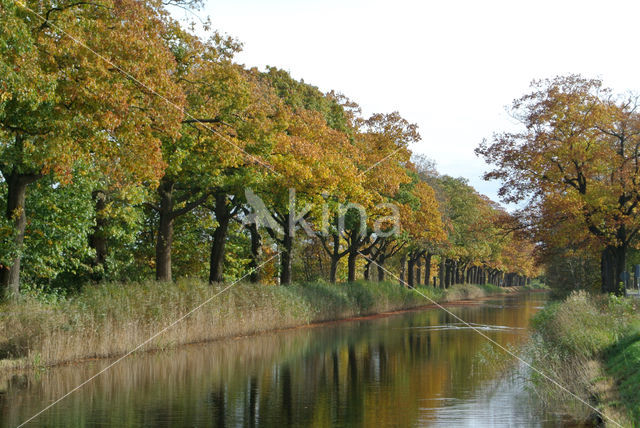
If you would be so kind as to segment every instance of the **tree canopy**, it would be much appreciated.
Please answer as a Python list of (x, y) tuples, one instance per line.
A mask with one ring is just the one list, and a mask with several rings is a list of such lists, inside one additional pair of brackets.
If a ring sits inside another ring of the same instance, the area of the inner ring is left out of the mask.
[[(71, 291), (93, 281), (138, 279), (154, 275), (158, 281), (170, 281), (180, 276), (208, 276), (210, 283), (250, 276), (250, 280), (284, 284), (312, 276), (353, 282), (361, 271), (366, 278), (382, 280), (387, 272), (407, 280), (409, 284), (431, 283), (437, 269), (441, 286), (468, 281), (517, 284), (537, 273), (528, 256), (533, 250), (530, 237), (508, 231), (502, 218), (510, 216), (478, 193), (464, 180), (441, 175), (412, 153), (411, 146), (420, 141), (419, 129), (396, 112), (363, 116), (357, 104), (341, 94), (325, 92), (272, 66), (263, 71), (248, 69), (233, 60), (241, 44), (212, 30), (205, 40), (174, 20), (160, 1), (100, 0), (95, 2), (45, 1), (20, 3), (0, 0), (0, 205), (5, 213), (0, 222), (0, 279), (3, 292), (17, 293), (21, 285)], [(616, 156), (628, 173), (607, 178), (617, 192), (613, 198), (599, 177), (607, 167), (584, 167), (575, 178), (552, 169), (556, 163), (567, 169), (577, 150), (563, 150), (558, 161), (537, 159), (540, 167), (579, 190), (586, 177), (589, 187), (583, 198), (549, 200), (545, 208), (573, 205), (573, 214), (610, 245), (616, 245), (623, 226), (628, 241), (637, 233), (630, 219), (635, 206), (632, 154), (627, 144), (633, 124), (631, 105), (597, 101), (595, 84), (576, 80), (574, 86), (584, 86), (583, 99), (573, 99), (569, 110), (548, 104), (563, 116), (562, 130), (582, 117), (590, 126), (580, 132), (587, 148), (577, 162)], [(257, 216), (256, 199), (273, 220), (264, 224), (250, 221)], [(558, 195), (562, 186), (548, 185), (548, 192)], [(503, 137), (516, 147), (522, 137)], [(517, 195), (530, 189), (505, 186)], [(270, 254), (279, 254), (279, 264), (268, 260)], [(533, 126), (547, 126), (542, 115)], [(315, 259), (300, 268), (298, 260)], [(585, 218), (585, 207), (594, 207)]]
[(629, 248), (636, 247), (640, 221), (638, 214), (640, 175), (640, 131), (636, 96), (616, 96), (598, 80), (569, 75), (547, 80), (533, 82), (531, 92), (513, 102), (513, 114), (523, 125), (519, 132), (497, 134), (491, 143), (485, 142), (476, 151), (496, 168), (485, 176), (489, 179), (499, 179), (502, 183), (500, 193), (506, 202), (526, 202), (526, 207), (518, 213), (523, 229), (527, 229), (549, 250), (568, 246), (569, 242), (580, 243), (583, 248), (593, 248), (601, 253), (602, 291), (620, 293), (619, 287)]

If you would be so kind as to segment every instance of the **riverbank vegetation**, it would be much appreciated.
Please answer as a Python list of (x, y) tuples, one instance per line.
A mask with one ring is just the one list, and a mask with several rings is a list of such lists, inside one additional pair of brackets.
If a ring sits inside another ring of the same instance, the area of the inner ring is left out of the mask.
[[(539, 315), (536, 322), (537, 335), (532, 345), (535, 365), (585, 400), (602, 409), (604, 415), (621, 422), (640, 420), (637, 395), (640, 367), (638, 348), (638, 299), (621, 297), (627, 293), (636, 294), (639, 279), (635, 265), (639, 265), (640, 199), (640, 115), (637, 108), (637, 96), (632, 94), (617, 95), (599, 80), (571, 75), (533, 82), (531, 92), (514, 101), (511, 114), (522, 122), (521, 130), (496, 134), (493, 141), (482, 143), (476, 151), (496, 168), (486, 174), (486, 179), (498, 179), (503, 184), (500, 191), (504, 201), (522, 203), (522, 208), (512, 213), (512, 228), (527, 233), (537, 244), (536, 253), (538, 261), (545, 269), (545, 279), (559, 297), (568, 296), (565, 302), (553, 304)], [(580, 417), (594, 413), (541, 378), (536, 387), (550, 403), (562, 402), (568, 411)], [(605, 293), (600, 296), (587, 295), (585, 291)]]
[(488, 285), (457, 285), (446, 290), (424, 286), (411, 290), (392, 282), (371, 282), (360, 281), (346, 285), (338, 285), (320, 281), (283, 287), (244, 283), (240, 283), (214, 298), (224, 286), (210, 286), (206, 281), (183, 279), (171, 284), (149, 281), (133, 284), (103, 283), (85, 287), (82, 292), (72, 298), (44, 301), (29, 297), (0, 305), (0, 368), (9, 368), (52, 365), (75, 360), (122, 355), (204, 302), (208, 302), (201, 308), (145, 346), (141, 350), (165, 349), (179, 345), (306, 325), (310, 323), (335, 320), (426, 306), (434, 301), (445, 302), (478, 298), (491, 294), (503, 293), (515, 290)]
[[(640, 380), (640, 300), (616, 297), (594, 296), (583, 291), (574, 293), (565, 300), (551, 304), (535, 316), (533, 323), (535, 334), (528, 349), (535, 367), (544, 368), (545, 372), (582, 399), (598, 409), (607, 421), (613, 420), (625, 426), (633, 426), (632, 421), (640, 421), (640, 402), (637, 391)], [(578, 421), (594, 420), (598, 418), (594, 411), (534, 372), (535, 391), (553, 408), (561, 408)]]

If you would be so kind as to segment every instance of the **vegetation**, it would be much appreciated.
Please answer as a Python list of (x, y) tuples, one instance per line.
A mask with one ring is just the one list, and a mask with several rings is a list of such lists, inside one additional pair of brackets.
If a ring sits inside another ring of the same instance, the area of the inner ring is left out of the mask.
[[(419, 129), (396, 112), (363, 116), (357, 104), (340, 93), (325, 92), (276, 68), (248, 69), (233, 60), (242, 44), (213, 30), (205, 40), (173, 18), (162, 1), (102, 0), (96, 2), (0, 0), (0, 212), (0, 357), (7, 366), (27, 366), (125, 354), (167, 325), (173, 327), (144, 346), (144, 350), (425, 305), (423, 294), (436, 301), (467, 299), (503, 291), (505, 286), (538, 287), (532, 280), (545, 270), (544, 280), (571, 297), (546, 309), (538, 316), (531, 351), (537, 366), (544, 367), (577, 394), (602, 406), (604, 414), (618, 420), (640, 420), (640, 406), (635, 389), (640, 379), (640, 325), (636, 302), (613, 296), (594, 297), (575, 290), (600, 288), (606, 294), (623, 295), (622, 279), (630, 264), (640, 262), (640, 162), (640, 118), (634, 96), (616, 96), (599, 81), (572, 75), (534, 82), (530, 93), (514, 101), (512, 113), (524, 125), (520, 131), (499, 133), (476, 152), (495, 167), (485, 178), (500, 180), (502, 201), (523, 204), (512, 214), (477, 192), (466, 180), (439, 174), (430, 160), (412, 153), (411, 146), (420, 141)], [(561, 402), (575, 416), (586, 413), (560, 391), (547, 389), (539, 379), (539, 393), (550, 402)], [(178, 0), (169, 4), (197, 9), (198, 1)]]
[[(363, 117), (357, 104), (338, 93), (325, 93), (277, 68), (249, 69), (233, 62), (241, 44), (214, 31), (204, 40), (173, 19), (161, 1), (38, 2), (1, 1), (0, 36), (0, 208), (5, 214), (0, 221), (0, 298), (15, 296), (27, 290), (75, 299), (88, 283), (159, 280), (167, 283), (184, 277), (206, 279), (212, 284), (236, 280), (249, 274), (251, 282), (290, 284), (297, 281), (354, 281), (360, 277), (384, 281), (389, 271), (413, 286), (430, 283), (443, 289), (457, 283), (523, 285), (538, 273), (531, 256), (533, 246), (526, 235), (510, 233), (502, 226), (510, 215), (475, 191), (464, 179), (439, 175), (427, 159), (414, 156), (409, 147), (421, 139), (417, 128), (395, 112)], [(197, 2), (181, 1), (170, 4), (197, 9)]]
[[(199, 8), (199, 1), (121, 0), (74, 1), (66, 0), (0, 0), (0, 213), (0, 358), (29, 363), (53, 364), (75, 359), (123, 354), (202, 303), (213, 300), (145, 348), (152, 349), (327, 320), (423, 305), (425, 299), (390, 278), (439, 301), (478, 297), (508, 286), (533, 287), (544, 266), (546, 282), (567, 293), (584, 288), (621, 296), (628, 266), (640, 260), (640, 119), (635, 96), (616, 96), (599, 81), (572, 75), (534, 82), (530, 93), (514, 101), (512, 114), (523, 123), (520, 131), (500, 133), (476, 150), (494, 169), (485, 178), (500, 180), (503, 202), (522, 204), (514, 214), (478, 193), (466, 180), (439, 174), (430, 160), (412, 153), (411, 146), (420, 141), (419, 129), (396, 112), (363, 115), (357, 104), (340, 93), (325, 92), (276, 68), (249, 69), (233, 60), (242, 44), (213, 30), (205, 39), (174, 19), (165, 7)], [(613, 396), (620, 394), (631, 418), (640, 418), (635, 390), (640, 362), (640, 323), (634, 302), (616, 297), (594, 297), (575, 292), (566, 301), (549, 307), (536, 319), (535, 360), (586, 398), (594, 395), (616, 412)], [(616, 391), (594, 392), (593, 377), (601, 371), (616, 379)], [(247, 277), (249, 282), (221, 290)]]
[[(544, 367), (546, 373), (584, 400), (597, 408), (605, 417), (627, 426), (632, 426), (632, 422), (640, 419), (640, 402), (637, 395), (638, 377), (640, 373), (640, 303), (637, 299), (593, 296), (581, 291), (572, 294), (564, 301), (551, 304), (535, 316), (533, 324), (536, 332), (529, 349), (535, 367)], [(555, 408), (561, 407), (578, 420), (598, 418), (594, 411), (537, 374), (533, 373), (536, 390), (546, 402)]]
[[(629, 425), (640, 418), (637, 394), (640, 369), (638, 337), (640, 318), (637, 314), (638, 299), (620, 298), (639, 278), (630, 274), (632, 265), (638, 264), (640, 220), (638, 207), (640, 192), (638, 176), (640, 137), (636, 95), (616, 95), (599, 80), (569, 75), (532, 83), (531, 92), (513, 102), (512, 115), (523, 123), (520, 130), (496, 134), (492, 142), (483, 142), (477, 149), (478, 154), (495, 167), (484, 178), (501, 180), (500, 193), (504, 201), (522, 203), (522, 208), (506, 220), (505, 228), (522, 231), (538, 244), (535, 253), (539, 264), (545, 266), (544, 279), (558, 295), (567, 297), (565, 301), (553, 304), (539, 314), (536, 320), (536, 335), (531, 346), (534, 363), (584, 400), (598, 406), (606, 418)], [(596, 416), (592, 410), (534, 373), (538, 390), (548, 403), (563, 405), (568, 412), (581, 419)], [(581, 290), (592, 292), (598, 289), (606, 296), (594, 297)]]
[(422, 294), (435, 301), (441, 302), (480, 297), (510, 290), (493, 286), (458, 285), (447, 290), (425, 287), (410, 290), (392, 282), (369, 283), (360, 281), (344, 286), (321, 281), (284, 287), (239, 283), (214, 299), (211, 298), (221, 291), (222, 286), (211, 286), (205, 281), (183, 279), (171, 284), (148, 281), (136, 284), (104, 283), (85, 287), (81, 293), (71, 298), (54, 300), (50, 295), (47, 302), (26, 296), (19, 301), (8, 302), (0, 306), (0, 363), (6, 368), (37, 365), (50, 365), (81, 359), (121, 355), (131, 350), (157, 332), (203, 302), (209, 303), (145, 346), (141, 350), (162, 349), (182, 344), (207, 341), (225, 337), (251, 334), (329, 320), (333, 320), (425, 306), (431, 303)]
[(500, 192), (505, 201), (516, 202), (527, 201), (527, 205), (514, 218), (520, 221), (518, 227), (529, 230), (543, 244), (541, 255), (556, 259), (559, 253), (571, 251), (570, 258), (577, 254), (578, 260), (590, 260), (595, 253), (599, 255), (601, 271), (600, 285), (603, 292), (622, 294), (619, 284), (627, 265), (629, 249), (637, 247), (640, 222), (637, 206), (640, 201), (638, 151), (640, 144), (635, 96), (616, 96), (598, 80), (572, 75), (532, 83), (532, 92), (514, 101), (512, 114), (522, 122), (524, 128), (519, 132), (497, 134), (492, 144), (485, 142), (476, 151), (497, 168), (485, 175), (489, 179), (500, 179), (503, 184)]

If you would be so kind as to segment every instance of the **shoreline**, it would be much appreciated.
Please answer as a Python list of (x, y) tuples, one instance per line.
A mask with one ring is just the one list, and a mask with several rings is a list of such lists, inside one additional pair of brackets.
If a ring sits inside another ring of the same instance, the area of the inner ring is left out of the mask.
[[(226, 340), (232, 340), (304, 328), (314, 328), (339, 323), (382, 318), (401, 314), (439, 308), (436, 304), (421, 304), (425, 298), (413, 291), (401, 287), (399, 295), (404, 295), (400, 302), (393, 302), (389, 294), (380, 299), (387, 302), (375, 302), (368, 308), (363, 308), (360, 300), (350, 307), (340, 307), (338, 311), (320, 311), (312, 316), (294, 316), (284, 320), (279, 319), (266, 324), (259, 325), (254, 322), (248, 322), (240, 313), (240, 319), (232, 320), (233, 328), (225, 328), (219, 325), (213, 326), (209, 332), (203, 335), (189, 327), (193, 320), (184, 319), (181, 326), (176, 325), (154, 340), (133, 353), (154, 352)], [(0, 373), (12, 373), (61, 366), (67, 366), (92, 361), (117, 358), (125, 355), (137, 346), (131, 346), (126, 349), (114, 342), (105, 349), (116, 350), (115, 352), (77, 351), (72, 358), (60, 358), (63, 354), (49, 354), (48, 358), (43, 358), (37, 347), (38, 340), (51, 344), (53, 337), (47, 341), (42, 335), (31, 342), (25, 356), (18, 358), (8, 358), (0, 359)], [(506, 287), (484, 286), (468, 284), (454, 286), (446, 290), (423, 287), (420, 291), (429, 290), (440, 295), (428, 296), (444, 307), (460, 306), (481, 304), (485, 300), (498, 296), (526, 292), (544, 292), (548, 290), (518, 287)], [(77, 342), (80, 331), (65, 332), (59, 328), (48, 331), (54, 336)], [(344, 291), (360, 283), (345, 285), (334, 285), (322, 284), (326, 287)], [(96, 336), (103, 339), (113, 327), (108, 325), (103, 329), (97, 329)], [(133, 329), (140, 330), (143, 322), (139, 320), (128, 323)], [(366, 283), (359, 285), (376, 289), (376, 283)], [(162, 339), (164, 335), (173, 336), (180, 340)], [(229, 323), (228, 319), (217, 317), (221, 323)], [(264, 311), (271, 306), (267, 304), (258, 308)], [(177, 335), (175, 330), (184, 332), (186, 336)], [(154, 335), (149, 333), (140, 343)], [(43, 351), (48, 350), (46, 346), (41, 346)], [(411, 295), (419, 297), (411, 299)], [(127, 324), (120, 322), (121, 326)], [(57, 355), (57, 359), (51, 357)], [(304, 285), (299, 288), (304, 289)]]
[[(378, 319), (409, 313), (435, 309), (439, 309), (438, 305), (432, 304), (422, 306), (383, 312), (372, 314), (353, 317), (328, 320), (314, 321), (310, 323), (297, 325), (289, 327), (258, 331), (250, 334), (240, 334), (233, 336), (225, 336), (212, 339), (195, 342), (185, 342), (174, 347), (161, 349), (157, 348), (135, 352), (131, 355), (140, 354), (151, 354), (157, 352), (169, 351), (194, 346), (205, 345), (218, 342), (231, 341), (257, 337), (265, 335), (274, 334), (302, 329), (310, 329), (337, 324)], [(438, 303), (444, 307), (450, 307), (480, 305), (483, 301), (500, 296), (529, 292), (546, 292), (546, 290), (516, 290), (499, 293), (491, 294), (473, 299), (467, 299)], [(80, 359), (62, 362), (46, 367), (51, 368), (81, 364), (93, 361), (97, 361), (113, 359), (120, 357), (124, 354), (109, 356)], [(19, 371), (25, 370), (23, 369), (12, 369)], [(3, 370), (0, 366), (0, 374)], [(29, 370), (33, 369), (33, 367), (26, 369)]]
[(543, 379), (532, 377), (533, 388), (547, 405), (561, 409), (578, 422), (600, 424), (610, 427), (610, 421), (614, 421), (614, 425), (635, 426), (632, 421), (640, 420), (640, 398), (637, 393), (638, 383), (640, 379), (640, 303), (634, 298), (624, 298), (613, 296), (591, 295), (583, 291), (573, 293), (563, 301), (553, 303), (534, 316), (532, 341), (528, 353), (535, 364), (546, 367), (555, 375), (559, 382), (598, 410), (597, 412), (564, 393), (549, 385)]

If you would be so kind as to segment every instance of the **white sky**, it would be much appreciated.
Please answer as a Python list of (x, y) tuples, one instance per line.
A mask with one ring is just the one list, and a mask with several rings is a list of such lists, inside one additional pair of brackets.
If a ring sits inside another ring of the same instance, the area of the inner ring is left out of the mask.
[(238, 39), (245, 45), (237, 60), (249, 66), (277, 66), (325, 91), (333, 89), (360, 103), (364, 113), (397, 111), (408, 120), (419, 125), (422, 141), (411, 149), (435, 160), (440, 172), (468, 178), (472, 185), (495, 200), (498, 184), (484, 182), (480, 177), (487, 167), (472, 151), (483, 139), (514, 126), (504, 107), (525, 93), (531, 80), (567, 73), (581, 73), (590, 77), (599, 77), (616, 91), (637, 90), (640, 67), (637, 33), (640, 3), (632, 1), (471, 1), (288, 0), (205, 0), (205, 10), (198, 15), (211, 17), (213, 27)]

